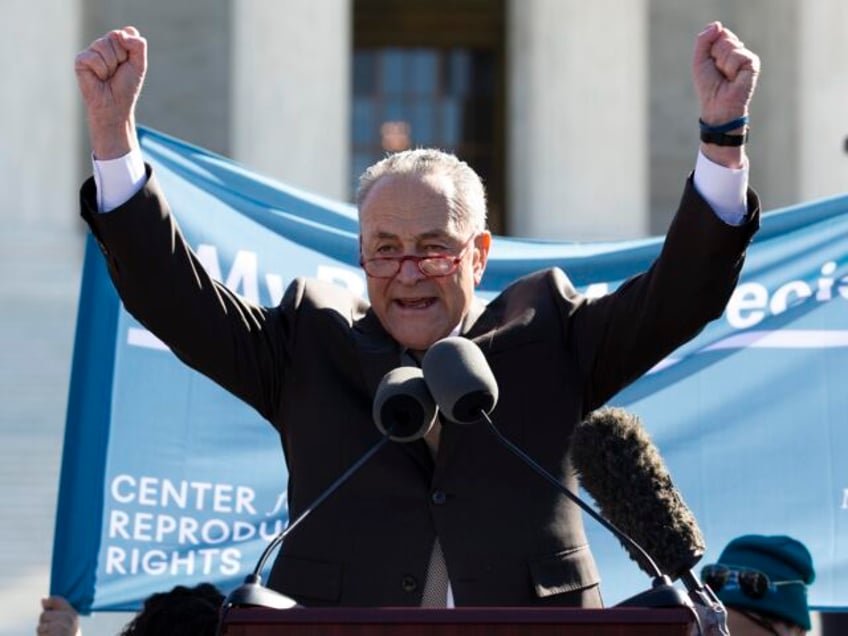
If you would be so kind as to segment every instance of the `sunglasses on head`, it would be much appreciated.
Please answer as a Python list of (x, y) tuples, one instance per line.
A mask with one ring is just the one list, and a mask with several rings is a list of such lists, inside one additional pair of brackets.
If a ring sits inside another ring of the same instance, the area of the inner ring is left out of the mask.
[(782, 580), (776, 581), (772, 580), (763, 572), (748, 568), (717, 564), (705, 566), (701, 572), (701, 578), (716, 594), (723, 589), (738, 589), (747, 596), (754, 599), (761, 599), (769, 592), (776, 592), (779, 586), (792, 585), (805, 585), (803, 580)]

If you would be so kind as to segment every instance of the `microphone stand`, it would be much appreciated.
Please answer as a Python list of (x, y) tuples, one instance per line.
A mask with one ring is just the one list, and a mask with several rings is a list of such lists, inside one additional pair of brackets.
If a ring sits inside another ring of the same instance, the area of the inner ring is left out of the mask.
[(730, 636), (729, 628), (727, 624), (727, 610), (722, 602), (708, 585), (702, 583), (688, 568), (680, 577), (689, 594), (694, 606), (704, 620), (705, 626), (703, 633), (711, 635)]
[[(264, 587), (261, 581), (261, 572), (272, 551), (281, 545), (291, 532), (343, 484), (389, 441), (407, 442), (422, 438), (430, 428), (437, 412), (437, 408), (428, 391), (421, 370), (416, 367), (413, 373), (409, 367), (399, 367), (388, 371), (379, 384), (374, 398), (373, 413), (377, 427), (383, 434), (379, 441), (347, 469), (322, 492), (320, 496), (266, 546), (253, 572), (246, 577), (243, 584), (227, 596), (222, 605), (221, 624), (229, 609), (236, 606), (256, 606), (277, 609), (289, 609), (298, 606), (296, 601), (285, 595)], [(410, 423), (417, 423), (419, 428), (412, 433), (408, 431)], [(402, 434), (395, 432), (399, 428), (406, 433)]]
[(652, 558), (636, 541), (598, 513), (547, 471), (531, 457), (502, 434), (485, 411), (481, 409), (480, 416), (487, 423), (497, 439), (536, 472), (628, 547), (631, 553), (637, 558), (642, 569), (651, 572), (653, 577), (651, 588), (618, 603), (616, 607), (647, 607), (651, 608), (682, 607), (690, 610), (696, 623), (699, 634), (710, 636), (730, 636), (727, 624), (727, 613), (725, 607), (709, 587), (702, 584), (690, 570), (686, 570), (680, 577), (688, 592), (688, 596), (672, 584), (670, 577), (662, 573)]
[(391, 439), (389, 431), (368, 451), (345, 471), (305, 510), (267, 545), (263, 551), (257, 564), (252, 573), (247, 576), (243, 584), (228, 595), (222, 606), (224, 614), (232, 607), (245, 606), (255, 606), (276, 609), (288, 609), (299, 606), (296, 601), (285, 595), (270, 589), (262, 585), (261, 573), (267, 560), (274, 549), (281, 545), (289, 534), (346, 481), (381, 448)]
[(619, 541), (627, 546), (638, 561), (643, 570), (651, 572), (653, 579), (651, 588), (618, 604), (621, 607), (665, 607), (692, 606), (692, 602), (677, 588), (673, 586), (670, 578), (662, 573), (650, 555), (628, 535), (599, 514), (546, 470), (531, 457), (502, 434), (485, 411), (481, 409), (480, 416), (487, 423), (497, 439), (513, 453), (523, 460), (526, 464), (601, 525), (611, 532)]

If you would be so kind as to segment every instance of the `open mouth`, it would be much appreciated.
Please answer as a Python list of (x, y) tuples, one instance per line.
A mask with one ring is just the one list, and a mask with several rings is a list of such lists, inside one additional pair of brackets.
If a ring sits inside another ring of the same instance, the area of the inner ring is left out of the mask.
[(432, 306), (436, 303), (436, 299), (432, 297), (428, 297), (426, 298), (395, 299), (394, 303), (404, 310), (423, 310)]

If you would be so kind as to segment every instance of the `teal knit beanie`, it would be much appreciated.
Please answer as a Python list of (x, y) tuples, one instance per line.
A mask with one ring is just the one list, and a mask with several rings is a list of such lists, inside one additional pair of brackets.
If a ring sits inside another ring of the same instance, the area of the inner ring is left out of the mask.
[(811, 554), (803, 544), (788, 536), (745, 535), (732, 540), (721, 553), (718, 563), (732, 570), (748, 569), (757, 570), (767, 575), (771, 582), (796, 582), (770, 586), (761, 598), (754, 598), (744, 593), (737, 583), (727, 584), (716, 594), (728, 608), (750, 611), (800, 626), (807, 630), (811, 629), (810, 615), (807, 600), (807, 585), (813, 582), (815, 575)]

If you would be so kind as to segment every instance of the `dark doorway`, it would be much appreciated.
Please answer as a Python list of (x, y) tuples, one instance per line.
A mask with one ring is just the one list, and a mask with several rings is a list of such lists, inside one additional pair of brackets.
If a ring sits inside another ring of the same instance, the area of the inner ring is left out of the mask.
[(435, 147), (452, 152), (471, 165), (483, 179), (489, 199), (489, 226), (494, 233), (503, 233), (505, 191), (504, 102), (504, 0), (354, 0), (354, 29), (352, 128), (352, 191), (361, 172), (388, 152), (423, 146)]

